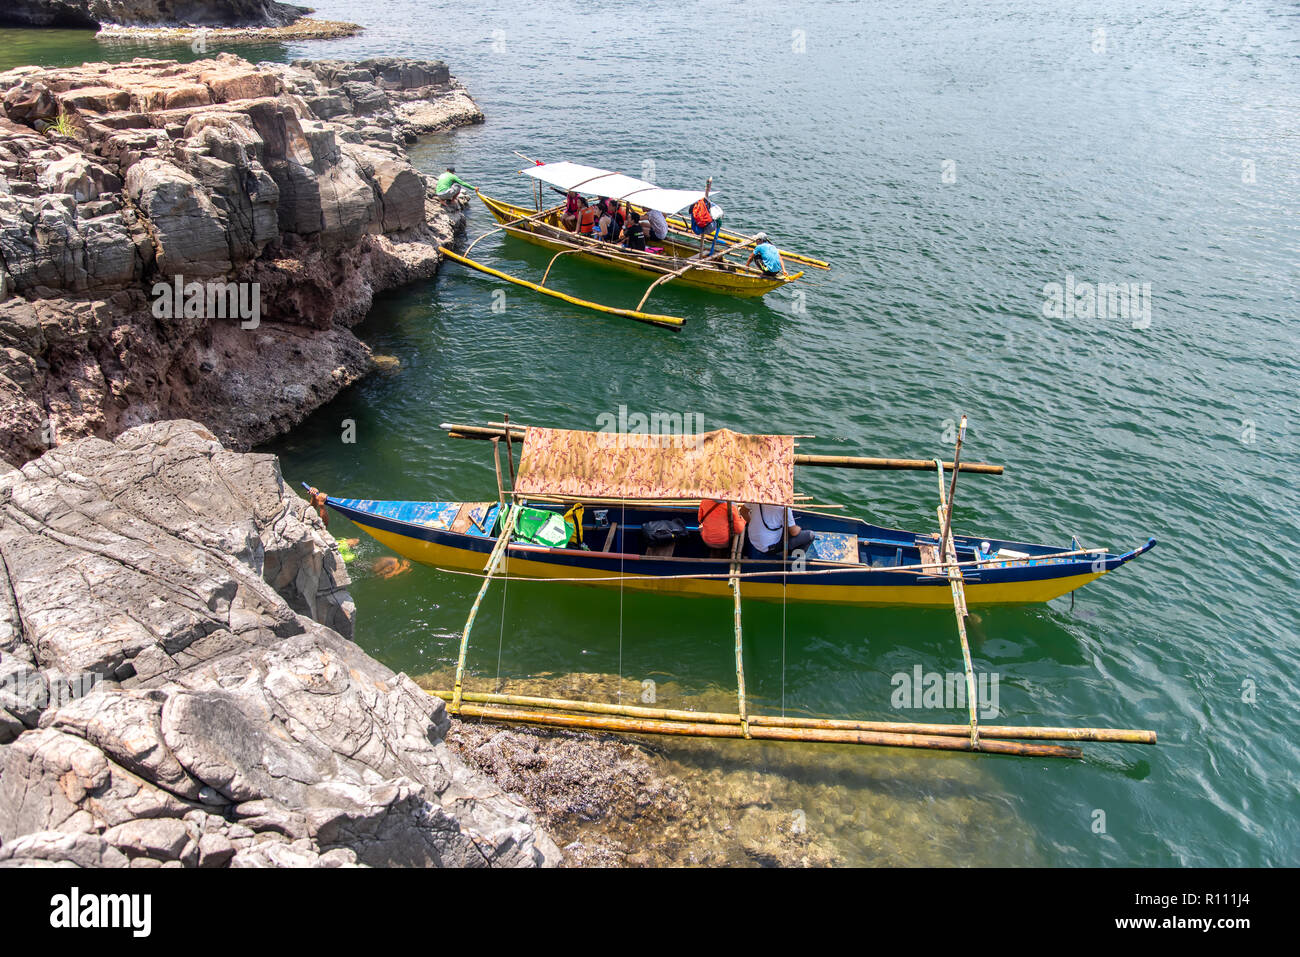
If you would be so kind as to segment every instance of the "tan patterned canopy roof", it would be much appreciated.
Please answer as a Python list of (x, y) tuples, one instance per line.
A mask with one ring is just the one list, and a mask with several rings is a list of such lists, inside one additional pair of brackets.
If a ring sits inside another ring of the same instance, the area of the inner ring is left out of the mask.
[(688, 435), (658, 435), (549, 429), (528, 427), (514, 488), (520, 494), (618, 499), (714, 499), (784, 505), (793, 505), (793, 436), (740, 434), (724, 429)]

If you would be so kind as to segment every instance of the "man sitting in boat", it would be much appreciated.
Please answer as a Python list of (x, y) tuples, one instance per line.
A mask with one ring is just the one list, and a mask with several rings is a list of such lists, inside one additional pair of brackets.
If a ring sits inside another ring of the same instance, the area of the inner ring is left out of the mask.
[(815, 537), (811, 531), (801, 529), (795, 522), (792, 510), (787, 507), (757, 504), (746, 505), (748, 538), (752, 558), (781, 558), (783, 545), (790, 553), (797, 549), (806, 549)]
[(744, 264), (748, 267), (757, 257), (761, 270), (768, 276), (789, 278), (779, 252), (775, 246), (769, 242), (766, 233), (757, 234), (758, 243)]
[(663, 213), (654, 209), (648, 209), (646, 215), (646, 220), (649, 230), (648, 239), (656, 241), (665, 241), (668, 235), (668, 224)]
[(636, 251), (644, 251), (646, 247), (646, 235), (648, 224), (643, 223), (638, 213), (634, 210), (629, 210), (628, 219), (623, 232), (622, 247)]
[(457, 205), (461, 194), (462, 187), (469, 190), (476, 190), (473, 186), (457, 176), (454, 167), (449, 166), (436, 182), (435, 189), (437, 197), (444, 207), (449, 209)]

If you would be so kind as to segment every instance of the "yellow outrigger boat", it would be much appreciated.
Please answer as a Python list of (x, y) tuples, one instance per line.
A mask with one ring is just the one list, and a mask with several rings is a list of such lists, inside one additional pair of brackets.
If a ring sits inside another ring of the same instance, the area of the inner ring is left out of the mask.
[[(712, 292), (742, 297), (759, 297), (799, 279), (804, 272), (775, 275), (745, 264), (745, 250), (761, 241), (762, 234), (746, 237), (718, 229), (712, 240), (725, 242), (724, 248), (704, 255), (702, 242), (679, 220), (670, 218), (667, 238), (654, 241), (656, 251), (637, 251), (571, 231), (562, 224), (564, 205), (542, 208), (543, 183), (558, 189), (614, 199), (643, 214), (651, 208), (669, 217), (706, 197), (706, 191), (665, 189), (618, 173), (572, 163), (533, 164), (519, 172), (534, 179), (534, 209), (477, 194), (499, 225), (477, 237), (462, 254), (443, 246), (443, 252), (455, 261), (485, 273), (586, 308), (675, 329), (685, 324), (683, 318), (641, 311), (654, 288), (671, 281)], [(571, 257), (653, 279), (635, 309), (618, 308), (580, 299), (550, 288), (546, 283), (556, 262), (565, 255)], [(500, 231), (556, 252), (539, 282), (534, 283), (494, 269), (472, 259), (470, 253), (481, 239)], [(781, 249), (782, 258), (827, 270), (827, 263)]]

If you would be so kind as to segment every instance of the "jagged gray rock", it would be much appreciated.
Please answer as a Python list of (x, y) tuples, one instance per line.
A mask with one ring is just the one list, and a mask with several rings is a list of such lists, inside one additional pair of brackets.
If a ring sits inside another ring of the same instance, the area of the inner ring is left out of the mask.
[[(71, 437), (112, 435), (142, 422), (181, 417), (205, 420), (230, 447), (245, 448), (273, 437), (371, 370), (372, 356), (348, 329), (366, 314), (376, 292), (437, 272), (440, 247), (465, 221), (430, 197), (432, 181), (409, 164), (403, 145), (425, 132), (483, 120), (481, 113), (440, 62), (382, 58), (353, 65), (337, 62), (258, 65), (226, 54), (188, 64), (154, 59), (63, 68), (22, 67), (0, 75), (6, 119), (0, 119), (0, 457), (20, 463)], [(257, 287), (257, 323), (229, 308), (159, 309), (159, 295), (177, 283), (238, 282), (248, 306)], [(37, 132), (57, 111), (70, 115), (76, 136)]]
[(131, 429), (111, 443), (93, 437), (75, 441), (0, 477), (0, 672), (15, 689), (39, 678), (50, 691), (27, 702), (10, 693), (0, 701), (16, 725), (0, 748), (0, 862), (135, 866), (544, 865), (558, 862), (559, 852), (523, 805), (453, 756), (442, 740), (450, 724), (443, 703), (367, 656), (349, 637), (354, 613), (337, 547), (304, 501), (286, 490), (273, 456), (228, 452), (198, 422), (172, 421)]

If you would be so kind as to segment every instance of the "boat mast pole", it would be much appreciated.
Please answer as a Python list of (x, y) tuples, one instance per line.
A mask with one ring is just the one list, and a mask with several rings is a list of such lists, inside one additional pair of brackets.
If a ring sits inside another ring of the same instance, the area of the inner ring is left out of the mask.
[(940, 537), (940, 557), (949, 580), (964, 663), (970, 728), (970, 746), (972, 751), (979, 750), (978, 709), (976, 686), (965, 623), (968, 611), (964, 590), (964, 577), (958, 565), (955, 547), (951, 537), (951, 522), (956, 483), (960, 468), (960, 457), (968, 418), (964, 414), (960, 420), (953, 463), (952, 480), (945, 496), (943, 462), (935, 461), (939, 487), (939, 503), (937, 514), (942, 531)]

